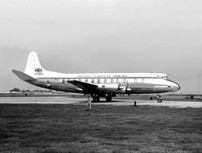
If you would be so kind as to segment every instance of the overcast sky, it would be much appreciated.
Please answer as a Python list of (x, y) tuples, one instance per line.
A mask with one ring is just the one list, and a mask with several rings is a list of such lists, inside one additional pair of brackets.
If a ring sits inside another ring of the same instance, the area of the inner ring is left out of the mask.
[[(197, 75), (202, 73), (202, 0), (17, 0), (0, 0), (0, 67), (1, 71), (0, 76), (0, 91), (8, 90), (15, 87), (23, 89), (35, 89), (36, 87), (23, 82), (10, 71), (13, 69), (24, 70), (25, 65), (29, 52), (35, 50), (38, 54), (42, 65), (45, 69), (50, 70), (67, 73), (106, 72), (158, 72), (168, 74), (169, 78), (177, 82), (181, 85), (181, 92), (198, 92)], [(200, 78), (201, 94), (202, 92), (202, 74)]]

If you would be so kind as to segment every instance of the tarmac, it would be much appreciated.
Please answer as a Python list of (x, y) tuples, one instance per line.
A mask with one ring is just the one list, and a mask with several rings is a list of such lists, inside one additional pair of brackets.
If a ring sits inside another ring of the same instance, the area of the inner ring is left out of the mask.
[[(161, 103), (156, 102), (158, 101), (152, 100), (154, 101), (146, 100), (136, 100), (136, 106), (156, 106), (163, 107), (161, 106), (175, 108), (202, 108), (202, 102), (186, 101), (164, 101)], [(134, 105), (134, 101), (121, 101), (123, 102), (119, 102), (115, 103), (117, 102), (107, 103), (100, 103), (98, 104), (109, 105), (120, 105), (118, 106), (125, 105)]]
[[(82, 105), (86, 105), (87, 103), (87, 98), (80, 98), (62, 97), (0, 97), (0, 104), (69, 104)], [(157, 106), (162, 107), (160, 106), (175, 108), (201, 108), (202, 106), (202, 102), (194, 101), (164, 101), (161, 103), (159, 103), (155, 100), (136, 100), (137, 107), (138, 106)], [(92, 108), (93, 106), (94, 105), (98, 105), (125, 106), (134, 106), (134, 101), (130, 100), (116, 99), (116, 98), (111, 102), (105, 102), (103, 98), (103, 102), (101, 98), (101, 102), (92, 103)]]

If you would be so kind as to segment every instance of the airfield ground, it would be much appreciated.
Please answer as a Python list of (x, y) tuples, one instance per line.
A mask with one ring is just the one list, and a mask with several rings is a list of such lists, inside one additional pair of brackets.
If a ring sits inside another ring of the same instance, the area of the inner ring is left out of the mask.
[[(176, 102), (171, 102), (169, 107), (160, 105), (155, 101), (150, 101), (155, 105), (150, 105), (148, 101), (139, 101), (137, 107), (133, 107), (133, 101), (128, 101), (116, 100), (112, 103), (94, 103), (91, 111), (86, 111), (85, 99), (74, 99), (68, 98), (64, 99), (54, 98), (31, 99), (16, 98), (14, 99), (0, 99), (0, 152), (11, 153), (20, 153), (24, 152), (35, 153), (39, 152), (46, 153), (88, 153), (92, 152), (105, 153), (142, 152), (146, 153), (153, 152), (161, 152), (194, 153), (200, 153), (202, 149), (202, 110), (201, 103), (197, 102), (198, 108), (192, 107), (186, 107), (172, 106), (171, 104)], [(14, 102), (20, 103), (24, 104), (14, 104)], [(194, 102), (185, 102), (188, 103), (196, 103)], [(180, 105), (184, 104), (182, 101)], [(163, 102), (163, 104), (169, 102)], [(58, 102), (61, 104), (56, 104)]]

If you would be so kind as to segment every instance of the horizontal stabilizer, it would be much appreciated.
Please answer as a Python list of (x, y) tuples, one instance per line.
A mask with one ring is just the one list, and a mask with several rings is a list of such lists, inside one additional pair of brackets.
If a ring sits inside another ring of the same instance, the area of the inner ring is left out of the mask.
[(67, 81), (67, 82), (72, 84), (86, 91), (87, 91), (93, 90), (99, 86), (92, 84), (80, 81), (74, 80), (69, 80), (71, 81)]
[(18, 77), (24, 81), (33, 81), (36, 80), (32, 77), (31, 77), (28, 75), (20, 71), (14, 70), (12, 70), (13, 74), (14, 72)]

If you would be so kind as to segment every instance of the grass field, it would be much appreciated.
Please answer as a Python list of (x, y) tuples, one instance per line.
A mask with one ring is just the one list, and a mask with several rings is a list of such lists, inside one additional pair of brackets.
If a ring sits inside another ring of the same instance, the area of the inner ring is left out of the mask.
[(164, 152), (191, 153), (189, 152), (197, 153), (202, 152), (202, 108), (171, 108), (167, 107), (139, 106), (135, 107), (131, 106), (93, 106), (92, 111), (85, 111), (86, 107), (85, 105), (43, 105), (21, 104), (23, 105), (2, 104), (0, 107), (0, 152), (11, 153), (34, 153), (38, 152), (45, 153), (92, 153), (96, 152), (101, 153), (119, 153), (142, 152), (147, 153), (151, 152), (160, 153)]

